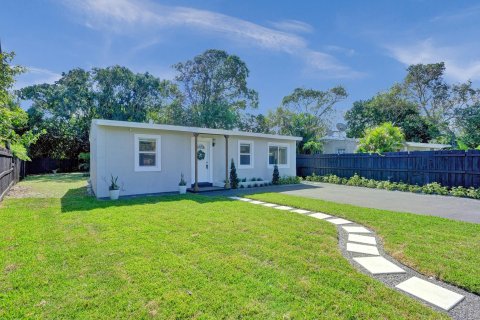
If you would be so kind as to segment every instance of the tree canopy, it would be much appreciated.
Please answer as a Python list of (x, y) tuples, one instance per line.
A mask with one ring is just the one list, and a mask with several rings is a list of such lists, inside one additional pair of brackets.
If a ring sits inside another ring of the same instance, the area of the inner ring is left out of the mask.
[(405, 141), (405, 137), (402, 131), (399, 127), (395, 127), (391, 122), (387, 122), (373, 128), (366, 129), (364, 137), (360, 139), (358, 148), (356, 152), (369, 153), (377, 153), (392, 152), (402, 148), (403, 144)]
[(330, 123), (331, 116), (337, 103), (347, 97), (347, 92), (343, 87), (338, 86), (326, 91), (310, 89), (296, 88), (291, 94), (284, 97), (281, 106), (268, 114), (271, 125), (277, 133), (284, 135), (300, 136), (304, 138), (297, 146), (299, 152), (314, 152), (318, 151), (318, 146), (311, 143), (307, 145), (314, 149), (304, 149), (304, 145), (310, 141), (316, 142), (325, 134)]
[(28, 128), (28, 115), (20, 106), (16, 97), (12, 91), (13, 86), (15, 82), (15, 77), (25, 71), (23, 67), (11, 65), (14, 57), (14, 53), (0, 52), (0, 147), (5, 147), (11, 149), (14, 155), (19, 158), (25, 160), (29, 160), (27, 153), (27, 149), (31, 144), (35, 143), (42, 132), (33, 127), (31, 131)]
[(241, 112), (249, 108), (258, 108), (258, 93), (247, 86), (247, 79), (249, 75), (249, 70), (246, 65), (238, 56), (230, 55), (226, 51), (210, 49), (186, 62), (175, 64), (174, 68), (178, 72), (176, 79), (182, 89), (185, 103), (186, 121), (190, 126), (231, 129), (237, 127), (241, 119)]

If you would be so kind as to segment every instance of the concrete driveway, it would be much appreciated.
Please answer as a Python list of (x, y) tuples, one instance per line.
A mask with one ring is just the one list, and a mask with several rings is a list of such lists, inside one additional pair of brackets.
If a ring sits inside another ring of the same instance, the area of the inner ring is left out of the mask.
[(228, 196), (270, 192), (275, 192), (306, 197), (320, 199), (340, 203), (350, 204), (363, 207), (373, 208), (427, 215), (442, 217), (455, 220), (480, 224), (480, 200), (446, 196), (416, 194), (414, 193), (357, 187), (323, 183), (309, 183), (308, 182), (298, 185), (276, 186), (257, 188), (240, 189), (218, 192), (206, 193), (209, 195), (224, 195)]
[(364, 207), (406, 212), (442, 217), (450, 219), (475, 223), (480, 223), (480, 200), (446, 196), (416, 194), (414, 193), (357, 187), (323, 183), (317, 183), (309, 185), (315, 187), (294, 190), (284, 191), (282, 193), (320, 199), (340, 203), (350, 204)]

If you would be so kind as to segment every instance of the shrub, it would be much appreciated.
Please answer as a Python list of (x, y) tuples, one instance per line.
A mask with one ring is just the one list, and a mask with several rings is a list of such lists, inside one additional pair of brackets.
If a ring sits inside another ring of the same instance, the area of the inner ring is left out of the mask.
[(281, 185), (288, 184), (299, 184), (301, 182), (301, 178), (297, 176), (284, 176), (279, 179), (279, 184), (283, 184)]
[(276, 164), (274, 167), (272, 178), (272, 184), (277, 185), (279, 184), (280, 177), (278, 167)]
[(377, 181), (373, 180), (374, 179), (369, 179), (367, 183), (366, 187), (371, 188), (376, 188), (377, 186)]
[(232, 189), (237, 189), (238, 187), (238, 177), (236, 171), (236, 169), (233, 158), (231, 159), (230, 176), (230, 185)]
[(461, 186), (457, 187), (452, 187), (450, 193), (451, 195), (459, 197), (466, 197), (468, 192), (468, 189)]
[(359, 175), (355, 174), (353, 175), (355, 176), (350, 177), (347, 182), (347, 185), (352, 186), (360, 186), (361, 184), (361, 179)]
[(409, 185), (408, 187), (408, 191), (410, 192), (417, 193), (421, 193), (422, 191), (422, 187), (417, 185)]
[(449, 193), (448, 188), (446, 187), (441, 186), (439, 183), (435, 182), (424, 185), (422, 188), (422, 192), (426, 194), (431, 194), (448, 195)]

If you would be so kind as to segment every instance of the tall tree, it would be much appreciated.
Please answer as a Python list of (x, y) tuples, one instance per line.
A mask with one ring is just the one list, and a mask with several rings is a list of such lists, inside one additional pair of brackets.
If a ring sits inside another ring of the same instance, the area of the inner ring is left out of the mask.
[(25, 160), (29, 160), (27, 153), (27, 148), (36, 141), (42, 132), (33, 127), (33, 130), (28, 130), (27, 126), (28, 122), (28, 115), (19, 105), (17, 97), (12, 91), (13, 86), (15, 82), (15, 77), (25, 71), (23, 67), (11, 65), (14, 57), (14, 53), (2, 52), (0, 47), (0, 147), (6, 147), (12, 150), (13, 154), (19, 158)]
[(480, 147), (480, 104), (475, 105), (459, 110), (459, 113), (457, 117), (457, 124), (459, 128), (460, 134), (459, 139), (462, 144), (464, 144), (467, 149), (474, 149)]
[(305, 152), (304, 144), (310, 141), (317, 141), (326, 133), (332, 113), (336, 104), (347, 97), (347, 92), (343, 87), (338, 86), (326, 91), (310, 89), (297, 88), (289, 95), (283, 98), (282, 103), (276, 110), (269, 112), (268, 118), (272, 126), (277, 133), (287, 135), (301, 136), (303, 139), (297, 146), (299, 152)]
[(408, 141), (427, 142), (439, 135), (439, 131), (424, 117), (420, 113), (415, 103), (408, 100), (403, 86), (396, 84), (388, 91), (379, 93), (369, 100), (358, 101), (354, 102), (353, 107), (345, 113), (345, 119), (347, 122), (347, 136), (353, 138), (359, 138), (363, 137), (367, 128), (374, 127), (386, 122), (390, 122), (396, 126), (401, 127)]
[(210, 49), (190, 60), (173, 65), (178, 74), (176, 79), (183, 89), (186, 105), (186, 112), (189, 116), (188, 121), (190, 125), (203, 127), (231, 129), (237, 126), (241, 119), (241, 112), (249, 108), (256, 108), (258, 104), (258, 93), (247, 86), (247, 79), (249, 75), (249, 70), (246, 65), (238, 56), (230, 55), (226, 51)]
[(407, 74), (405, 78), (404, 83), (410, 101), (416, 104), (419, 109), (426, 117), (428, 121), (446, 133), (453, 133), (454, 118), (458, 110), (469, 106), (478, 102), (480, 98), (480, 89), (472, 89), (472, 83), (469, 81), (465, 83), (450, 85), (444, 80), (445, 64), (442, 62), (431, 64), (420, 64), (412, 65), (407, 68)]
[[(163, 81), (149, 74), (134, 73), (125, 67), (114, 66), (106, 68), (96, 68), (91, 71), (80, 69), (75, 69), (63, 74), (61, 78), (53, 84), (46, 84), (31, 86), (21, 90), (21, 97), (31, 101), (32, 105), (29, 111), (31, 125), (38, 125), (45, 129), (48, 133), (31, 149), (33, 156), (40, 157), (67, 158), (76, 158), (80, 152), (89, 152), (89, 143), (88, 139), (91, 120), (96, 118), (131, 121), (145, 122), (151, 119), (159, 122), (172, 124), (182, 111), (175, 113), (171, 109), (181, 109), (177, 100), (180, 99), (178, 90), (174, 84), (168, 81)], [(173, 103), (177, 107), (170, 107)]]
[(242, 117), (238, 127), (242, 131), (260, 133), (271, 133), (270, 124), (268, 118), (261, 114), (255, 115), (246, 113)]

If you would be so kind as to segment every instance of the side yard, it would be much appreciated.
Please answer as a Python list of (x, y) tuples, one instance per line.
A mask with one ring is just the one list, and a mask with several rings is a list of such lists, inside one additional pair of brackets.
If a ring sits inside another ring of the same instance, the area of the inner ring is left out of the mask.
[[(16, 197), (7, 197), (0, 208), (0, 318), (82, 318), (86, 319), (129, 318), (200, 318), (207, 319), (230, 318), (253, 318), (394, 319), (441, 319), (448, 318), (356, 271), (342, 256), (338, 249), (336, 228), (327, 222), (269, 208), (229, 200), (223, 197), (209, 197), (200, 195), (143, 197), (116, 201), (99, 201), (85, 195), (84, 177), (73, 175), (31, 177), (18, 185)], [(470, 266), (473, 279), (477, 267)]]

